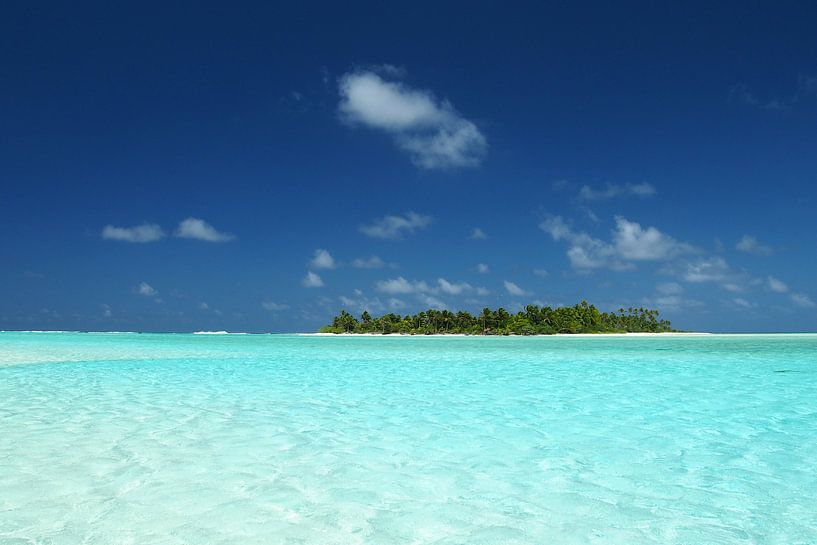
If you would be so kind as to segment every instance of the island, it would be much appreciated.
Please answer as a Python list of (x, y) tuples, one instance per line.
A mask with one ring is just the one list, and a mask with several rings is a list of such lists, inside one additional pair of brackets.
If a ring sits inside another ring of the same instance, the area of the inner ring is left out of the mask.
[(584, 301), (573, 306), (550, 307), (531, 304), (513, 315), (501, 307), (495, 310), (485, 307), (478, 316), (468, 312), (430, 309), (413, 315), (386, 314), (375, 318), (365, 309), (358, 319), (346, 310), (342, 310), (329, 324), (320, 329), (320, 333), (347, 334), (401, 334), (418, 335), (441, 334), (492, 335), (540, 335), (594, 333), (661, 333), (674, 331), (669, 321), (659, 318), (659, 311), (640, 307), (602, 313), (595, 305)]

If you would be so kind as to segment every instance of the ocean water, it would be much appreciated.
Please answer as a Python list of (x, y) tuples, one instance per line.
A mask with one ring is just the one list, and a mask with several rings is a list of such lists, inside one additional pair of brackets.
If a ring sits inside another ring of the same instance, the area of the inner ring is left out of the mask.
[(14, 544), (485, 544), (817, 544), (817, 336), (786, 336), (470, 338), (372, 338), (269, 335), (212, 335), (0, 333), (0, 544)]

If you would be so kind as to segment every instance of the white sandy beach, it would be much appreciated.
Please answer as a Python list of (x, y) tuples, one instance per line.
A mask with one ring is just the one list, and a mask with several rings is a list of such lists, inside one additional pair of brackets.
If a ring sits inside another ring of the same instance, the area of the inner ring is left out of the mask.
[[(643, 332), (634, 332), (630, 333), (587, 333), (565, 334), (533, 335), (516, 335), (512, 334), (504, 336), (517, 337), (599, 337), (605, 338), (614, 337), (673, 337), (708, 336), (714, 334), (703, 332), (663, 332), (659, 333)], [(392, 333), (388, 334), (370, 333), (298, 333), (295, 335), (304, 336), (329, 337), (443, 337), (500, 337), (504, 335), (470, 335), (458, 333), (454, 334), (410, 334)]]

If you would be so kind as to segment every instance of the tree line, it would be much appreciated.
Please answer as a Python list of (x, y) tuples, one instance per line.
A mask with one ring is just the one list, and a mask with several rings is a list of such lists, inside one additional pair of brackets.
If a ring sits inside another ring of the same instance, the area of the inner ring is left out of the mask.
[(537, 335), (563, 333), (672, 332), (671, 322), (659, 318), (659, 310), (632, 307), (612, 312), (601, 312), (593, 305), (584, 301), (573, 306), (552, 308), (548, 306), (527, 305), (523, 310), (513, 314), (501, 307), (495, 310), (486, 307), (477, 316), (465, 311), (456, 312), (429, 309), (413, 315), (386, 314), (375, 318), (365, 310), (358, 319), (344, 309), (327, 325), (320, 329), (321, 333), (434, 334), (508, 335)]

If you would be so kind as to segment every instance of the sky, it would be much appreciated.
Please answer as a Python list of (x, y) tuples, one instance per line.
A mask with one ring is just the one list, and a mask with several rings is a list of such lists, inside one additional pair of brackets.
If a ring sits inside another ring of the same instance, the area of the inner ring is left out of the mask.
[(229, 331), (272, 332), (314, 331), (340, 310), (409, 313), (428, 308), (478, 311), (485, 306), (517, 310), (527, 304), (571, 305), (585, 298), (605, 311), (634, 305), (656, 308), (679, 329), (711, 331), (817, 331), (817, 40), (814, 32), (817, 4), (805, 2), (726, 2), (334, 3), (121, 3), (9, 2), (0, 25), (0, 330)]

